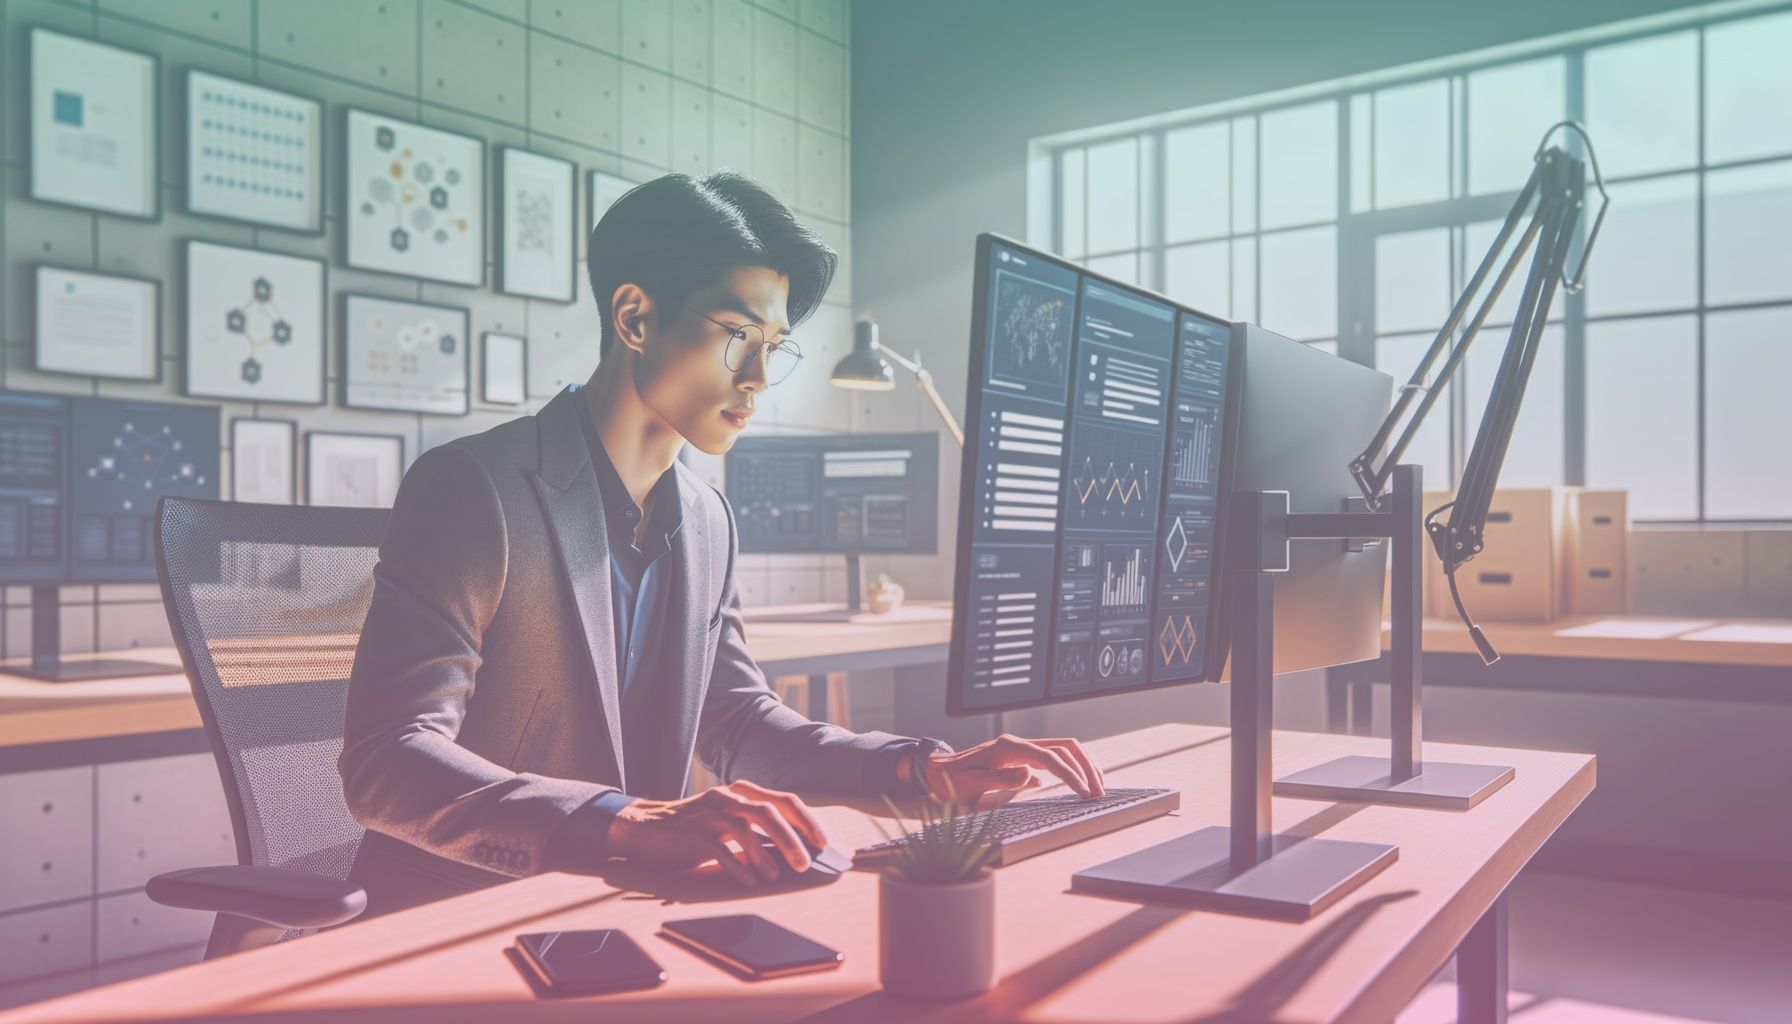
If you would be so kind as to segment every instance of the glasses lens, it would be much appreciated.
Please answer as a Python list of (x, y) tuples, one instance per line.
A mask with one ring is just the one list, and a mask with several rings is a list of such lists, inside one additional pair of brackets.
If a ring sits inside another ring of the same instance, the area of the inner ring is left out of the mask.
[(762, 328), (753, 324), (744, 324), (729, 336), (724, 354), (727, 367), (732, 371), (739, 372), (745, 369), (757, 355), (764, 342), (764, 333)]
[(766, 360), (766, 378), (768, 387), (776, 385), (789, 378), (802, 356), (801, 352), (794, 341), (786, 339), (778, 345), (764, 350), (763, 356)]

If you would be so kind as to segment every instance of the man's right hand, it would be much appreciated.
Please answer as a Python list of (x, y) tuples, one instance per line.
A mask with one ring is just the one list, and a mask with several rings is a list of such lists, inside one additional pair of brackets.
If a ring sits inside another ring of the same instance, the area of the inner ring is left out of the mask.
[[(769, 789), (744, 779), (705, 790), (690, 797), (669, 802), (640, 798), (621, 809), (609, 827), (605, 847), (610, 855), (645, 864), (686, 869), (714, 858), (735, 879), (748, 887), (778, 878), (783, 871), (760, 837), (767, 836), (795, 872), (807, 871), (811, 860), (804, 839), (817, 849), (827, 844), (824, 833), (805, 805), (793, 794)], [(727, 844), (731, 841), (740, 847), (738, 851)]]

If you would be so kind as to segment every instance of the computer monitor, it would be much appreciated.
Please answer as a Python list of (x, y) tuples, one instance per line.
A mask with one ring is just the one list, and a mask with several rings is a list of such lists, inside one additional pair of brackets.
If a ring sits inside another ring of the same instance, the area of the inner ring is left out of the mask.
[(759, 437), (739, 439), (724, 459), (724, 489), (735, 513), (741, 554), (844, 554), (847, 600), (844, 610), (803, 613), (805, 617), (852, 618), (862, 606), (861, 554), (930, 554), (937, 551), (938, 433)]
[(1227, 395), (1231, 393), (1230, 324), (1156, 294), (1106, 278), (994, 234), (978, 237), (958, 539), (948, 712), (960, 716), (1211, 679), (1224, 646), (1212, 644), (1215, 604), (1210, 593), (1219, 569), (1215, 543), (1221, 529)]
[(724, 489), (735, 513), (741, 554), (799, 554), (934, 553), (937, 549), (938, 456), (939, 434), (933, 433), (741, 437), (724, 458)]
[(0, 583), (32, 584), (32, 664), (8, 668), (8, 672), (57, 681), (168, 672), (166, 664), (116, 660), (61, 661), (60, 588), (61, 584), (155, 582), (154, 521), (157, 499), (166, 494), (212, 498), (219, 497), (220, 436), (219, 407), (90, 397), (65, 397), (0, 391)]
[[(1360, 491), (1347, 467), (1379, 426), (1390, 405), (1393, 381), (1387, 375), (1253, 325), (1241, 323), (1232, 326), (1232, 352), (1236, 370), (1235, 427), (1228, 432), (1230, 487), (1235, 491), (1286, 490), (1291, 513), (1333, 513), (1362, 507)], [(1376, 659), (1380, 652), (1382, 592), (1387, 558), (1386, 543), (1352, 544), (1338, 540), (1291, 540), (1288, 570), (1273, 574), (1276, 623), (1273, 654), (1275, 672), (1288, 672)], [(1223, 602), (1214, 626), (1216, 637), (1229, 637)]]
[(0, 392), (0, 583), (51, 583), (63, 581), (67, 573), (66, 522), (68, 417), (67, 399), (55, 396)]

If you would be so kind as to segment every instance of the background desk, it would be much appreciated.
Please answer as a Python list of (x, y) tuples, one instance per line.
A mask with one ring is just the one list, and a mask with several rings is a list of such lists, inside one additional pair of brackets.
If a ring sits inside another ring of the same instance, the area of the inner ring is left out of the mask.
[[(1498, 939), (1502, 894), (1521, 868), (1594, 787), (1595, 766), (1589, 755), (1430, 744), (1428, 756), (1515, 765), (1516, 779), (1468, 813), (1276, 799), (1274, 809), (1281, 832), (1399, 843), (1399, 860), (1322, 916), (1300, 925), (1111, 900), (1067, 891), (1073, 870), (1226, 819), (1229, 733), (1209, 726), (1159, 725), (1090, 744), (1111, 786), (1174, 785), (1184, 790), (1181, 812), (1024, 861), (997, 873), (999, 987), (973, 1002), (935, 1006), (885, 998), (877, 988), (876, 876), (860, 870), (813, 890), (746, 895), (721, 903), (671, 904), (585, 876), (541, 875), (276, 946), (23, 1008), (0, 1021), (145, 1020), (218, 1015), (247, 1020), (579, 1020), (880, 1021), (1003, 1019), (1108, 1022), (1177, 1019), (1386, 1022), (1417, 993), (1466, 938)], [(538, 1000), (502, 952), (520, 931), (623, 927), (668, 969), (670, 981), (657, 990), (575, 1000)], [(653, 934), (665, 918), (756, 911), (846, 952), (842, 970), (746, 984)], [(1384, 752), (1384, 743), (1357, 737), (1277, 732), (1275, 766), (1281, 774), (1345, 754)], [(831, 839), (849, 848), (878, 834), (869, 815), (849, 805), (816, 806)], [(1497, 968), (1504, 945), (1488, 940), (1463, 973)]]
[[(1464, 626), (1457, 619), (1426, 619), (1423, 630), (1423, 681), (1426, 686), (1448, 686), (1783, 704), (1792, 705), (1792, 620), (1737, 620), (1628, 616), (1580, 616), (1547, 623), (1482, 623), (1502, 658), (1492, 666), (1483, 665)], [(1389, 681), (1390, 663), (1386, 654), (1378, 661), (1328, 670), (1327, 719), (1330, 729), (1367, 734), (1370, 728), (1369, 688)], [(1384, 628), (1381, 647), (1387, 651), (1389, 636)]]

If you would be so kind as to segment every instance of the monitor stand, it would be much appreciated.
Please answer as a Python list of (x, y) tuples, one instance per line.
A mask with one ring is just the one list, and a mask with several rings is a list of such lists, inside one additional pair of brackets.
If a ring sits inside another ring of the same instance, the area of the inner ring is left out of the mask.
[(1071, 890), (1145, 901), (1171, 903), (1245, 915), (1304, 921), (1319, 914), (1398, 859), (1396, 845), (1274, 834), (1271, 830), (1274, 589), (1270, 573), (1287, 569), (1286, 542), (1277, 554), (1274, 538), (1287, 527), (1287, 492), (1248, 492), (1237, 495), (1230, 515), (1227, 599), (1232, 602), (1231, 759), (1231, 826), (1205, 828), (1073, 874)]
[(29, 665), (9, 666), (4, 669), (6, 674), (49, 682), (71, 682), (115, 678), (167, 675), (181, 670), (164, 663), (118, 659), (84, 659), (65, 661), (61, 659), (60, 586), (53, 584), (32, 585), (32, 656)]
[(1390, 675), (1391, 751), (1389, 757), (1347, 756), (1275, 780), (1276, 796), (1454, 810), (1469, 810), (1516, 776), (1511, 766), (1427, 761), (1422, 756), (1422, 574), (1424, 535), (1420, 466), (1395, 466), (1381, 512), (1349, 512), (1339, 516), (1290, 516), (1288, 535), (1303, 537), (1376, 537), (1391, 540), (1390, 607)]

